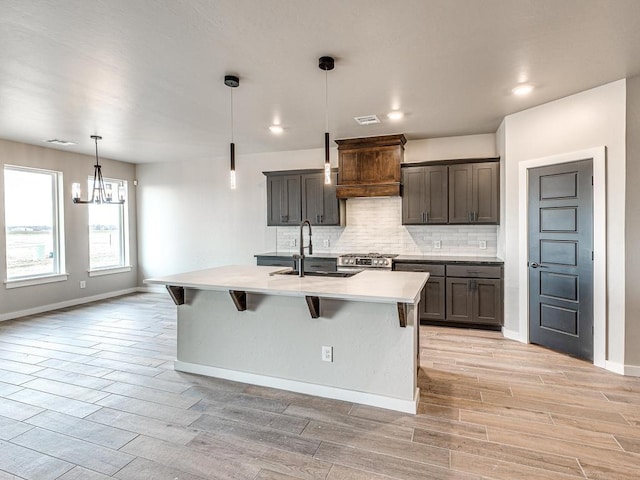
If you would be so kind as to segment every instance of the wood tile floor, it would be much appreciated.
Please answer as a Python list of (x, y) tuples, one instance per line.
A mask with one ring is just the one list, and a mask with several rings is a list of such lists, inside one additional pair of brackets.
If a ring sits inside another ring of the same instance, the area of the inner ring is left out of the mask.
[(369, 407), (175, 372), (172, 368), (175, 349), (175, 308), (168, 295), (138, 294), (0, 324), (0, 479), (67, 480), (95, 480), (113, 478), (124, 480), (275, 479), (379, 480), (386, 479), (640, 479), (640, 379), (622, 377), (538, 347), (502, 339), (499, 333), (430, 327), (421, 328), (420, 413), (414, 416)]

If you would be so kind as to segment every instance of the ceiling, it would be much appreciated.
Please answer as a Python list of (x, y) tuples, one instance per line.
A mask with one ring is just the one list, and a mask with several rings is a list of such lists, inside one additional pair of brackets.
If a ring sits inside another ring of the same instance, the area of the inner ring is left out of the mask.
[[(399, 133), (415, 139), (496, 132), (503, 116), (612, 81), (640, 74), (640, 0), (94, 0), (0, 0), (0, 138), (41, 145), (43, 140), (54, 138), (78, 142), (67, 150), (93, 154), (92, 134), (101, 134), (100, 156), (136, 163), (207, 158), (226, 155), (231, 135), (231, 89), (223, 84), (224, 74), (238, 74), (241, 86), (233, 90), (234, 137), (238, 154), (316, 148), (322, 147), (325, 124), (325, 73), (317, 67), (321, 55), (335, 56), (335, 69), (327, 72), (329, 127), (333, 139)], [(537, 87), (528, 97), (515, 97), (510, 89), (526, 80)], [(376, 113), (383, 123), (372, 126), (359, 126), (352, 117)], [(396, 107), (405, 112), (405, 118), (392, 123), (385, 114)], [(269, 132), (268, 126), (279, 121), (286, 131), (277, 137)]]

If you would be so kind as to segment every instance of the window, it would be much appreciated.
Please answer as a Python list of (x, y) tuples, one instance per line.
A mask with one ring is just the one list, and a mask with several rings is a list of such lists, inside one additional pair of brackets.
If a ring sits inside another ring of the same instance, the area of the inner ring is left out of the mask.
[(63, 263), (61, 219), (59, 192), (63, 173), (52, 171), (5, 165), (4, 170), (4, 188), (7, 282), (60, 275)]
[[(112, 204), (89, 204), (89, 236), (90, 258), (90, 271), (95, 271), (128, 267), (128, 222), (126, 205)], [(122, 180), (104, 179), (105, 188), (117, 192), (120, 185), (123, 189), (127, 197), (127, 182)], [(89, 192), (93, 185), (93, 177), (89, 177)]]

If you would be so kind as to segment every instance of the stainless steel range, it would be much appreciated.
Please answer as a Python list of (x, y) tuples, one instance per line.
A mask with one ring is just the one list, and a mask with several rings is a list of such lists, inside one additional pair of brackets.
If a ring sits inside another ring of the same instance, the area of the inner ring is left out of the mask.
[(388, 270), (392, 270), (392, 259), (398, 255), (395, 254), (365, 253), (367, 254), (345, 254), (338, 257), (337, 262), (337, 267), (339, 271), (347, 271), (355, 269), (359, 269), (370, 268)]

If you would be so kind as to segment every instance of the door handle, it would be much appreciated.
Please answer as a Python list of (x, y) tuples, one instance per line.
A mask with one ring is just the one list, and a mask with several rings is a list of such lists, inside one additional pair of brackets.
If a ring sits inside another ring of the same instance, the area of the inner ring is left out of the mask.
[(535, 268), (547, 268), (547, 266), (542, 265), (536, 262), (530, 262), (529, 265), (530, 267)]

